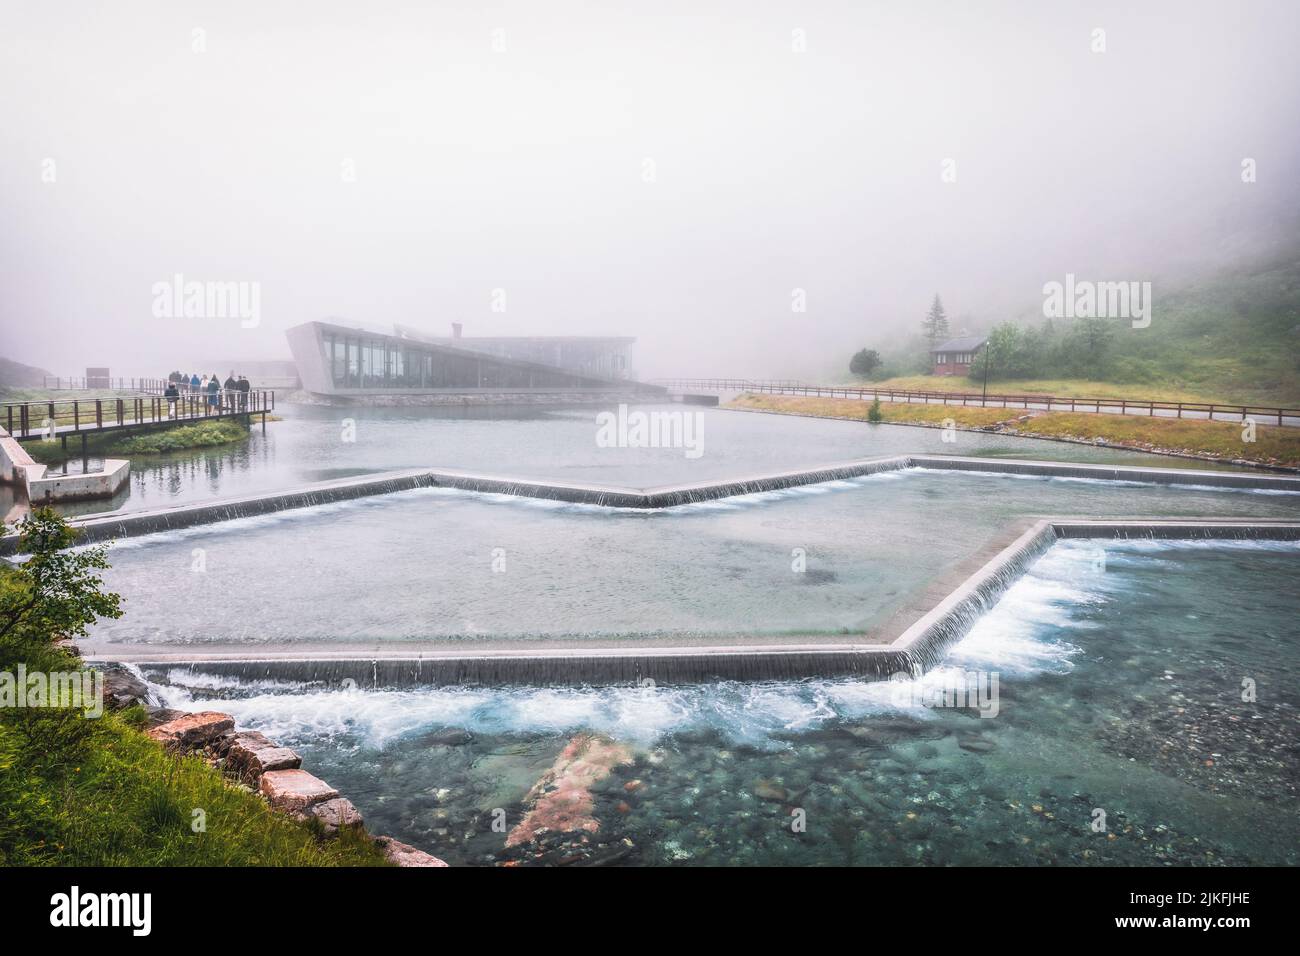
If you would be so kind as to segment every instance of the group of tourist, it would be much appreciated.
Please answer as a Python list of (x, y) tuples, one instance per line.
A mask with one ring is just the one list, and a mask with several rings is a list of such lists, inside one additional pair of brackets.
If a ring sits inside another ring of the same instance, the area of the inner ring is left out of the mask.
[(249, 395), (252, 385), (244, 375), (237, 376), (232, 369), (224, 383), (217, 373), (201, 376), (197, 373), (190, 374), (174, 371), (168, 375), (164, 396), (168, 403), (169, 415), (175, 418), (179, 404), (183, 397), (201, 400), (204, 414), (220, 414), (224, 406), (225, 412), (240, 412), (249, 410)]

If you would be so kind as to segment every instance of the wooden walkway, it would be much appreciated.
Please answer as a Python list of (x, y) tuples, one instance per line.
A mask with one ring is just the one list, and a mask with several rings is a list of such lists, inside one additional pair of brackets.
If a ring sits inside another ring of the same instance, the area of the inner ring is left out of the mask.
[(66, 451), (68, 436), (81, 436), (81, 458), (86, 459), (87, 436), (131, 429), (152, 430), (169, 428), (201, 421), (260, 416), (264, 432), (267, 413), (275, 409), (275, 392), (267, 390), (248, 391), (223, 390), (216, 393), (215, 405), (207, 394), (188, 393), (171, 402), (161, 394), (138, 395), (112, 399), (80, 399), (11, 403), (0, 405), (0, 422), (12, 437), (19, 441), (61, 441)]

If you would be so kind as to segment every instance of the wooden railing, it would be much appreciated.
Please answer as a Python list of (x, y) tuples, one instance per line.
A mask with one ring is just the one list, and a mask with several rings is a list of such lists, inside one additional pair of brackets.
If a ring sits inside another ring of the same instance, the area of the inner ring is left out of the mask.
[(1039, 394), (992, 394), (845, 386), (811, 385), (781, 381), (736, 379), (656, 379), (654, 383), (673, 388), (694, 388), (707, 390), (744, 391), (845, 398), (894, 402), (1033, 409), (1059, 411), (1131, 414), (1179, 418), (1187, 416), (1223, 420), (1252, 418), (1274, 420), (1279, 425), (1300, 423), (1300, 408), (1218, 403), (1170, 402), (1142, 399), (1124, 399), (1052, 396)]
[(0, 407), (0, 418), (10, 435), (21, 439), (46, 435), (52, 438), (72, 433), (87, 433), (110, 428), (183, 422), (242, 415), (264, 414), (275, 409), (275, 392), (267, 390), (250, 391), (222, 390), (215, 393), (200, 393), (196, 390), (184, 392), (172, 400), (163, 395), (144, 395), (120, 398), (7, 403)]

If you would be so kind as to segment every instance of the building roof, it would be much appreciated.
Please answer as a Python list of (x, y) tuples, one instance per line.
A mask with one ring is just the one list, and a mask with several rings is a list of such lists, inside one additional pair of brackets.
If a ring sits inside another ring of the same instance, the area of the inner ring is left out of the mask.
[(931, 349), (930, 353), (949, 352), (971, 352), (980, 348), (987, 341), (986, 337), (972, 336), (966, 336), (952, 339), (938, 345)]
[(470, 341), (481, 344), (534, 342), (553, 343), (590, 343), (631, 344), (636, 342), (636, 337), (624, 336), (590, 336), (578, 335), (536, 336), (477, 336), (463, 335), (459, 337), (446, 335), (436, 335), (402, 323), (393, 323), (394, 334), (399, 337), (436, 343), (461, 341)]

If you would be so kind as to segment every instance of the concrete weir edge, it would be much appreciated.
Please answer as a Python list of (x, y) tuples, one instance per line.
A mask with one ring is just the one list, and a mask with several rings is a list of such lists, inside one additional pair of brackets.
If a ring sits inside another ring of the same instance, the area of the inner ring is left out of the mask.
[(634, 686), (726, 680), (752, 681), (844, 677), (881, 680), (897, 675), (919, 676), (935, 666), (1040, 555), (1061, 539), (1261, 540), (1300, 541), (1300, 522), (1235, 520), (1153, 519), (1125, 521), (1046, 517), (1033, 522), (934, 605), (889, 639), (875, 643), (688, 647), (642, 647), (464, 653), (435, 651), (427, 654), (359, 655), (355, 657), (270, 656), (248, 659), (180, 659), (142, 655), (130, 660), (147, 673), (180, 669), (247, 680), (275, 679), (367, 688), (423, 686), (627, 684)]
[[(146, 535), (359, 498), (436, 487), (479, 493), (542, 499), (602, 507), (658, 510), (692, 503), (893, 472), (920, 469), (1208, 487), (1235, 490), (1264, 490), (1300, 493), (1300, 478), (1276, 475), (947, 456), (907, 455), (834, 463), (813, 468), (714, 482), (645, 488), (558, 483), (452, 470), (413, 470), (390, 472), (317, 483), (293, 490), (136, 512), (95, 514), (71, 520), (85, 543)], [(16, 550), (16, 534), (0, 538), (0, 555)]]

